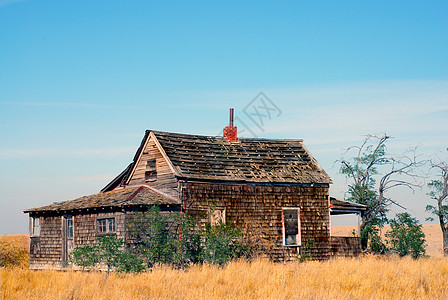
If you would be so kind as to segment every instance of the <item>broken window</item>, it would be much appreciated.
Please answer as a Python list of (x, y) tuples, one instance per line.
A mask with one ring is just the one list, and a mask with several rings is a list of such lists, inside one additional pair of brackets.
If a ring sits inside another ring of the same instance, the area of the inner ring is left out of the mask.
[(283, 235), (283, 246), (301, 246), (300, 225), (300, 208), (283, 208), (282, 213)]
[(218, 225), (221, 223), (225, 223), (225, 209), (218, 209), (214, 208), (216, 209), (210, 209), (209, 214), (209, 221), (211, 225)]
[(116, 229), (115, 222), (115, 218), (101, 218), (103, 219), (98, 219), (98, 232), (101, 233), (115, 233)]
[(156, 160), (154, 159), (152, 159), (147, 161), (145, 172), (145, 180), (148, 181), (155, 181), (157, 178), (156, 164)]

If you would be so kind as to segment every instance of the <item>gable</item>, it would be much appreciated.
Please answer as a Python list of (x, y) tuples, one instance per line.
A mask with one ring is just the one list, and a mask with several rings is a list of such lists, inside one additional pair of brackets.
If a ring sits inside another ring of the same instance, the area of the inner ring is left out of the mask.
[(176, 196), (177, 181), (173, 169), (159, 145), (153, 135), (149, 134), (145, 134), (145, 138), (136, 154), (133, 164), (129, 170), (128, 177), (124, 180), (124, 184), (129, 186), (140, 185), (147, 185), (163, 191), (173, 196)]

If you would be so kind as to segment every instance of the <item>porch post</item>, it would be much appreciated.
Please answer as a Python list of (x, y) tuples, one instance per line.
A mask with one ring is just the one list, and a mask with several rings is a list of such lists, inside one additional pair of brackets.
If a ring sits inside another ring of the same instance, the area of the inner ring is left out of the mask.
[(360, 212), (358, 212), (356, 213), (357, 217), (357, 234), (359, 238), (361, 236), (360, 231)]

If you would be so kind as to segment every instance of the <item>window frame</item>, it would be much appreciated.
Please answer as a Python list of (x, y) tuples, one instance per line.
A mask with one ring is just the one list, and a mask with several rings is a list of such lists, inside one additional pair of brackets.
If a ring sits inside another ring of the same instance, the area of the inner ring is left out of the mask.
[[(298, 207), (282, 207), (282, 245), (286, 247), (296, 247), (301, 246), (301, 221), (300, 208)], [(297, 222), (297, 226), (298, 232), (296, 235), (296, 243), (294, 244), (286, 244), (286, 238), (287, 238), (285, 226), (285, 211), (288, 210), (297, 210), (297, 218), (298, 216)]]
[[(116, 234), (116, 220), (115, 216), (111, 217), (98, 217), (96, 220), (96, 233), (100, 235), (115, 234)], [(111, 224), (113, 224), (112, 231), (111, 228)], [(104, 231), (102, 230), (103, 228), (104, 230)], [(104, 221), (104, 225), (103, 223)]]
[(66, 221), (66, 237), (69, 239), (73, 239), (74, 237), (74, 227), (73, 216), (67, 216), (65, 217)]
[(226, 209), (224, 208), (209, 208), (208, 213), (208, 220), (209, 222), (212, 226), (226, 223)]
[[(110, 232), (114, 232), (115, 234), (116, 230), (116, 221), (114, 216), (113, 218), (109, 218), (105, 219), (107, 220), (107, 231)], [(111, 229), (111, 224), (113, 226), (112, 228), (114, 229)]]
[[(30, 219), (30, 235), (31, 237), (35, 237), (40, 236), (41, 227), (41, 223), (40, 216), (31, 216)], [(37, 226), (36, 224), (37, 222)]]

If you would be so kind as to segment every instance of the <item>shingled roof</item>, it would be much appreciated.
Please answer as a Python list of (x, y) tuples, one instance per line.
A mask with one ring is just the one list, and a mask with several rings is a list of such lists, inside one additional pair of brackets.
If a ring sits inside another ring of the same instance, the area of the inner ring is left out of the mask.
[(141, 186), (137, 187), (132, 187), (86, 196), (72, 200), (62, 202), (23, 211), (26, 213), (35, 212), (60, 212), (86, 209), (91, 208), (135, 206), (158, 204), (178, 204), (177, 200), (159, 191), (147, 186)]
[(337, 198), (331, 197), (330, 198), (330, 208), (332, 212), (332, 214), (344, 214), (348, 211), (358, 211), (362, 213), (367, 209), (367, 206), (365, 205), (355, 203), (336, 199)]
[(151, 137), (156, 139), (161, 149), (177, 177), (190, 179), (207, 180), (254, 182), (273, 183), (300, 183), (304, 184), (319, 183), (331, 184), (331, 179), (312, 156), (304, 145), (302, 140), (240, 138), (237, 142), (230, 142), (222, 137), (182, 134), (157, 131), (146, 131), (145, 137), (134, 159), (135, 165), (146, 139)]

